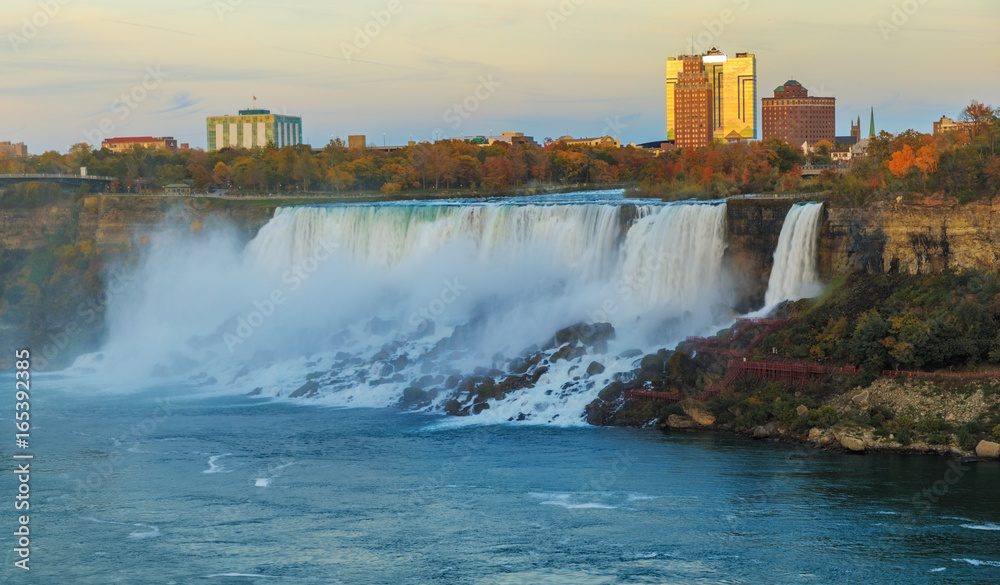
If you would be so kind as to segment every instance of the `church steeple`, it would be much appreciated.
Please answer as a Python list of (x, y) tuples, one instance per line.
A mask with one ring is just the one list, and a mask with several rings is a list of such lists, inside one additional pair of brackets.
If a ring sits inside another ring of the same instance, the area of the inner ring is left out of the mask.
[(872, 106), (871, 112), (870, 125), (869, 138), (874, 138), (876, 135), (874, 117), (874, 110)]

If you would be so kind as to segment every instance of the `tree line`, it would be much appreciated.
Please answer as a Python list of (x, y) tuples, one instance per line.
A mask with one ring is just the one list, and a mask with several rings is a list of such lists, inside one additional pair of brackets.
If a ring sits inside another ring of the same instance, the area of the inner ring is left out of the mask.
[(778, 139), (728, 143), (716, 142), (704, 147), (654, 151), (630, 146), (623, 148), (576, 146), (548, 139), (544, 145), (496, 143), (485, 146), (457, 139), (419, 143), (392, 151), (369, 148), (349, 148), (338, 138), (316, 151), (307, 145), (254, 148), (227, 148), (211, 152), (196, 149), (168, 152), (138, 147), (123, 153), (95, 150), (85, 143), (76, 144), (65, 154), (51, 151), (21, 159), (0, 160), (0, 173), (76, 173), (84, 165), (90, 174), (115, 177), (112, 192), (157, 192), (168, 184), (185, 183), (197, 190), (224, 189), (236, 194), (308, 192), (380, 192), (386, 195), (456, 190), (505, 194), (517, 189), (585, 185), (594, 187), (627, 185), (633, 194), (676, 199), (725, 197), (733, 194), (784, 191), (827, 191), (833, 196), (858, 204), (882, 195), (941, 191), (967, 201), (1000, 191), (1000, 157), (997, 153), (1000, 124), (997, 109), (974, 101), (963, 111), (961, 129), (936, 136), (910, 130), (896, 135), (883, 131), (868, 142), (867, 156), (855, 159), (845, 172), (829, 169), (816, 177), (802, 178), (802, 165), (831, 163), (830, 150), (841, 145), (820, 143), (810, 155)]

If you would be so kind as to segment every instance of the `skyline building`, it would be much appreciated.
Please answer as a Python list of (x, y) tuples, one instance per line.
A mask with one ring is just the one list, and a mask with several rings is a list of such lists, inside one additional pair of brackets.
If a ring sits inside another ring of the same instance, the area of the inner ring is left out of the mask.
[(101, 148), (117, 153), (125, 152), (134, 147), (150, 148), (160, 150), (172, 152), (178, 150), (178, 142), (172, 137), (158, 137), (146, 136), (144, 137), (127, 137), (109, 138), (102, 141)]
[(279, 148), (302, 143), (302, 117), (273, 114), (267, 109), (239, 110), (238, 115), (215, 116), (207, 118), (207, 150), (212, 151), (227, 147), (241, 147), (245, 148), (264, 147), (270, 143)]
[(809, 149), (822, 140), (826, 140), (833, 144), (835, 140), (835, 97), (810, 97), (807, 90), (796, 80), (789, 80), (782, 85), (776, 88), (773, 97), (762, 99), (762, 113), (763, 139), (778, 138), (798, 148)]
[(714, 47), (703, 55), (684, 55), (668, 58), (666, 65), (666, 112), (668, 140), (676, 140), (677, 121), (675, 103), (675, 94), (680, 74), (684, 72), (685, 60), (696, 58), (700, 60), (711, 87), (712, 101), (713, 137), (724, 141), (747, 140), (756, 139), (758, 126), (756, 112), (757, 94), (756, 71), (756, 58), (754, 54), (743, 52), (736, 53), (735, 57), (729, 57)]
[(683, 56), (678, 59), (682, 68), (676, 75), (676, 82), (673, 90), (675, 135), (674, 139), (676, 148), (705, 146), (713, 141), (715, 129), (713, 108), (714, 102), (713, 86), (700, 56)]

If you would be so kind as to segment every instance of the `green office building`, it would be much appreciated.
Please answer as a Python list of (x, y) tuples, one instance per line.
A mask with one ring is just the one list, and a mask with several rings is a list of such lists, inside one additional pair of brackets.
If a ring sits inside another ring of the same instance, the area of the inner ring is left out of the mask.
[(207, 142), (208, 152), (228, 147), (242, 147), (246, 148), (263, 147), (270, 143), (279, 148), (302, 143), (302, 121), (300, 117), (271, 114), (269, 110), (240, 110), (238, 115), (208, 117), (207, 122)]

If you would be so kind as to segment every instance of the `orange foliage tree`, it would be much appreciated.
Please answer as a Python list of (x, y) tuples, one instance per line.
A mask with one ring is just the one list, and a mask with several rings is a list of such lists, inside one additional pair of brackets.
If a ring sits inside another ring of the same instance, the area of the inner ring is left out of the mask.
[(902, 149), (893, 153), (891, 159), (886, 163), (889, 169), (897, 178), (901, 178), (915, 165), (915, 157), (912, 149), (909, 144), (905, 144)]

